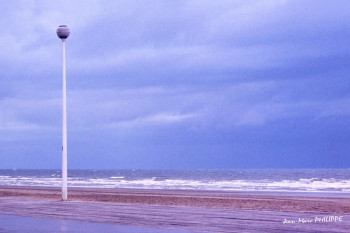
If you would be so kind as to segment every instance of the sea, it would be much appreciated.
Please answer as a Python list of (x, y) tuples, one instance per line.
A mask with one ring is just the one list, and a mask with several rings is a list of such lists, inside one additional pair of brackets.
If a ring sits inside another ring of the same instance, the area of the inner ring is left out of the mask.
[[(256, 169), (234, 170), (75, 170), (68, 170), (68, 187), (99, 188), (107, 188), (114, 189), (118, 188), (133, 189), (152, 189), (175, 190), (203, 190), (229, 192), (250, 192), (252, 191), (260, 193), (269, 192), (282, 192), (294, 194), (299, 193), (303, 193), (340, 196), (350, 196), (350, 169)], [(31, 170), (19, 169), (2, 169), (0, 172), (0, 186), (28, 186), (61, 187), (61, 171), (58, 169), (48, 170), (50, 169)]]

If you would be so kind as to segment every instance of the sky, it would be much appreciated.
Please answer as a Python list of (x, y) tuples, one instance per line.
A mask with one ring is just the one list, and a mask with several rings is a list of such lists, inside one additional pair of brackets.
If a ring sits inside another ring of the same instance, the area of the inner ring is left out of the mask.
[(64, 24), (70, 28), (71, 33), (66, 42), (68, 145), (68, 169), (274, 169), (297, 168), (350, 168), (350, 1), (308, 0), (304, 1), (280, 0), (210, 0), (192, 1), (123, 0), (115, 1), (102, 0), (48, 1), (41, 0), (25, 1), (15, 0), (0, 2), (1, 49), (0, 59), (0, 169), (55, 169), (61, 167), (62, 125), (62, 44), (56, 33), (57, 26)]

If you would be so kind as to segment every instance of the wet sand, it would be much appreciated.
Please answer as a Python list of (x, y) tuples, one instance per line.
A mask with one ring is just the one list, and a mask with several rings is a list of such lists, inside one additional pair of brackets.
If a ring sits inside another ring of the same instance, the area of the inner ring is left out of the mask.
[[(98, 223), (67, 220), (57, 219), (37, 218), (33, 217), (27, 217), (8, 215), (0, 215), (0, 232), (3, 233), (36, 233), (40, 232), (41, 233), (45, 232), (50, 233), (58, 233), (60, 232), (65, 233), (69, 232), (94, 233), (117, 233), (164, 233), (164, 230), (151, 228), (129, 226), (112, 224)], [(167, 228), (166, 233), (191, 233), (190, 231), (174, 230), (168, 230)]]
[[(56, 188), (24, 187), (0, 187), (0, 214), (51, 219), (60, 219), (76, 221), (144, 227), (167, 230), (168, 229), (182, 230), (198, 232), (332, 232), (347, 232), (350, 227), (350, 197), (314, 197), (271, 195), (259, 195), (253, 192), (248, 194), (198, 191), (158, 190), (114, 189), (101, 189), (69, 188), (69, 201), (65, 202), (60, 201), (60, 189)], [(342, 217), (342, 221), (330, 221), (332, 216)], [(323, 217), (323, 221), (315, 221)], [(302, 223), (298, 220), (306, 220)]]

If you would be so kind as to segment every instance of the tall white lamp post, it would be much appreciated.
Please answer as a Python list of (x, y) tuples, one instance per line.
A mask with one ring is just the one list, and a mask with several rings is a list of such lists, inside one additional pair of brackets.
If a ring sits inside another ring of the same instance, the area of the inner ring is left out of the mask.
[(70, 33), (69, 29), (66, 25), (62, 25), (58, 27), (56, 32), (58, 37), (62, 40), (63, 62), (63, 119), (62, 140), (62, 201), (66, 201), (68, 196), (67, 191), (67, 127), (66, 106), (66, 74), (65, 53), (65, 41), (68, 37)]

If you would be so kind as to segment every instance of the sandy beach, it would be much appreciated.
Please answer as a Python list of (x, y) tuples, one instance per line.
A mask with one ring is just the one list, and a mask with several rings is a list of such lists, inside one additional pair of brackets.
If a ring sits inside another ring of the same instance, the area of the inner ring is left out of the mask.
[[(69, 188), (69, 201), (88, 201), (105, 202), (129, 204), (156, 205), (177, 206), (211, 207), (220, 208), (248, 209), (259, 210), (296, 211), (300, 212), (325, 213), (335, 213), (350, 214), (350, 198), (342, 197), (323, 197), (301, 196), (281, 195), (263, 194), (256, 192), (235, 193), (208, 191), (176, 190), (161, 190), (139, 189), (128, 189), (76, 188)], [(30, 199), (37, 199), (60, 200), (61, 196), (61, 192), (60, 188), (41, 187), (21, 187), (10, 186), (6, 187), (0, 187), (0, 197), (22, 197)]]
[(119, 189), (103, 189), (69, 188), (69, 201), (65, 202), (60, 201), (60, 188), (34, 187), (0, 187), (0, 214), (48, 219), (59, 219), (95, 223), (112, 224), (124, 226), (131, 226), (163, 230), (167, 233), (171, 230), (198, 232), (259, 232), (263, 231), (270, 232), (347, 232), (350, 227), (350, 198), (344, 197), (322, 197), (258, 194), (260, 193), (229, 193), (206, 191), (155, 190)]

